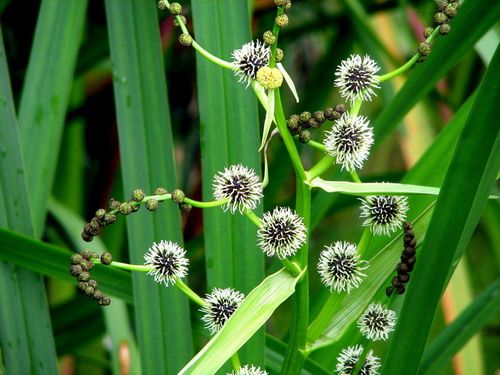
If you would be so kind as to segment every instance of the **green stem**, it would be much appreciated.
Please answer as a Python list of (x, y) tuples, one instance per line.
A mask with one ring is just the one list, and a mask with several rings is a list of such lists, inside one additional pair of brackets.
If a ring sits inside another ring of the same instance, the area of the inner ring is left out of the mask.
[[(418, 60), (422, 55), (418, 53), (416, 53), (409, 61), (400, 67), (393, 71), (383, 75), (379, 76), (378, 78), (380, 82), (383, 82), (391, 79), (402, 74), (411, 68)], [(439, 33), (439, 26), (433, 30), (433, 31), (430, 36), (426, 39), (427, 44), (428, 43), (432, 42)]]
[(275, 117), (278, 129), (288, 152), (297, 176), (302, 181), (306, 181), (306, 176), (305, 171), (295, 144), (293, 138), (288, 130), (285, 117), (283, 110), (279, 88), (275, 92)]
[(241, 367), (241, 362), (238, 354), (237, 352), (231, 356), (231, 363), (234, 371), (238, 371)]
[(249, 210), (245, 211), (244, 215), (248, 218), (258, 227), (262, 226), (261, 225), (261, 220), (253, 211)]
[(323, 173), (330, 168), (335, 161), (335, 158), (332, 157), (328, 155), (326, 155), (315, 165), (308, 171), (306, 173), (307, 177), (307, 181), (311, 181), (315, 178), (319, 176)]
[(351, 107), (349, 112), (350, 116), (357, 116), (359, 112), (363, 101), (361, 99), (357, 99)]
[(194, 207), (201, 208), (209, 208), (218, 207), (228, 203), (229, 199), (225, 198), (220, 200), (204, 202), (200, 201), (197, 201), (189, 198), (185, 198), (184, 201), (185, 203), (189, 204)]
[[(319, 151), (325, 152), (326, 154), (326, 147), (321, 143), (314, 141), (310, 140), (307, 144), (308, 145), (315, 149)], [(298, 138), (298, 136), (295, 136), (295, 138)]]
[(202, 307), (206, 306), (206, 302), (199, 296), (188, 286), (179, 278), (176, 281), (175, 286), (182, 292), (190, 299), (195, 303), (201, 307)]
[[(292, 375), (300, 374), (305, 360), (305, 356), (304, 352), (306, 347), (307, 329), (309, 321), (309, 285), (308, 274), (306, 271), (303, 277), (298, 282), (294, 296), (293, 303), (293, 311), (289, 342), (281, 373), (281, 374)], [(299, 215), (303, 217), (306, 227), (310, 229), (311, 203), (311, 189), (297, 176), (296, 186), (297, 191), (296, 210)], [(295, 256), (295, 259), (303, 270), (307, 267), (308, 255), (308, 240)]]
[[(109, 266), (111, 266), (117, 268), (131, 271), (142, 272), (148, 272), (154, 269), (153, 268), (152, 266), (142, 265), (137, 265), (125, 263), (114, 261), (113, 260)], [(101, 260), (99, 259), (92, 259), (92, 262), (96, 264), (102, 264)]]
[[(272, 31), (276, 38), (276, 42), (271, 46), (270, 67), (274, 68), (276, 65), (276, 60), (275, 55), (276, 57), (276, 52), (280, 30), (280, 27), (275, 23), (274, 23)], [(277, 16), (279, 16), (285, 13), (284, 6), (279, 6), (277, 12)]]
[(362, 182), (359, 176), (355, 170), (354, 170), (350, 172), (349, 172), (354, 182), (360, 183)]

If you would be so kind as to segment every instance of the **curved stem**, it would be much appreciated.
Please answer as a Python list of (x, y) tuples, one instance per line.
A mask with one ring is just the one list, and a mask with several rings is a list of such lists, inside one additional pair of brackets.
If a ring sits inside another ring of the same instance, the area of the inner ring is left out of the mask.
[(241, 367), (241, 362), (238, 354), (237, 352), (231, 356), (231, 362), (233, 369), (233, 370), (238, 371)]
[(203, 202), (204, 201), (197, 201), (189, 198), (185, 198), (184, 201), (185, 203), (189, 204), (194, 207), (201, 208), (209, 208), (218, 207), (228, 203), (229, 199), (225, 198), (220, 200)]
[(195, 303), (201, 307), (204, 307), (206, 304), (206, 302), (190, 288), (180, 279), (178, 278), (176, 281), (175, 286), (189, 298)]
[(307, 177), (307, 181), (311, 181), (315, 178), (319, 176), (331, 167), (335, 161), (335, 158), (332, 157), (328, 155), (326, 155), (316, 164), (308, 171), (306, 173)]
[[(142, 272), (148, 272), (154, 269), (153, 268), (152, 266), (142, 265), (137, 265), (125, 263), (114, 261), (113, 260), (109, 266), (111, 266), (117, 268), (131, 271)], [(99, 259), (92, 259), (92, 262), (96, 264), (102, 264), (101, 260)]]
[[(380, 82), (383, 82), (391, 79), (402, 74), (411, 68), (418, 60), (422, 55), (418, 53), (416, 53), (409, 61), (400, 67), (391, 72), (388, 73), (380, 76), (378, 78)], [(439, 26), (438, 25), (433, 31), (430, 36), (426, 39), (427, 44), (428, 43), (432, 42), (439, 33)]]
[(244, 215), (248, 218), (258, 227), (262, 226), (261, 225), (261, 220), (253, 211), (249, 210), (245, 211)]
[(350, 172), (351, 178), (352, 178), (354, 182), (360, 183), (362, 182), (359, 176), (355, 170), (354, 170)]

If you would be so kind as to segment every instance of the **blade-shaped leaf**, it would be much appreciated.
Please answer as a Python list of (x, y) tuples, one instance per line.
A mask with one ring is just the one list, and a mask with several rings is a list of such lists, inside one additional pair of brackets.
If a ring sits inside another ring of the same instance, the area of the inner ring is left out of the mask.
[[(150, 191), (161, 185), (171, 190), (177, 187), (167, 92), (155, 3), (147, 1), (124, 0), (108, 0), (105, 2), (114, 80), (114, 93), (118, 123), (119, 140), (123, 174), (124, 191), (130, 194), (134, 189), (141, 188)], [(133, 282), (137, 332), (143, 372), (149, 374), (175, 373), (191, 358), (192, 352), (190, 317), (187, 298), (177, 290), (159, 285), (143, 275), (133, 275)], [(166, 204), (153, 214), (145, 210), (137, 213), (127, 220), (130, 260), (138, 265), (144, 262), (143, 255), (154, 241), (166, 239), (182, 244), (182, 238), (178, 208), (171, 204)]]
[(182, 370), (179, 374), (185, 374), (196, 375), (194, 374), (207, 375), (213, 374), (244, 344), (249, 340), (260, 327), (264, 325), (277, 307), (293, 294), (295, 286), (301, 275), (293, 277), (285, 270), (283, 269), (278, 272), (269, 276), (250, 293), (222, 328), (210, 341)]
[(414, 194), (437, 195), (439, 194), (439, 188), (433, 187), (407, 184), (389, 183), (356, 183), (344, 181), (327, 181), (318, 177), (312, 180), (309, 185), (313, 187), (320, 188), (330, 193), (341, 193), (358, 196), (375, 195), (379, 195), (383, 194), (390, 195), (405, 195)]
[(461, 135), (441, 190), (420, 257), (412, 276), (413, 282), (409, 284), (405, 301), (401, 311), (396, 330), (391, 342), (384, 367), (385, 372), (390, 373), (402, 368), (409, 374), (413, 374), (417, 371), (433, 316), (428, 312), (435, 310), (447, 281), (470, 238), (488, 198), (488, 193), (495, 180), (500, 164), (500, 135), (498, 124), (493, 120), (498, 118), (498, 103), (500, 99), (500, 48), (498, 48), (480, 87), (477, 96)]

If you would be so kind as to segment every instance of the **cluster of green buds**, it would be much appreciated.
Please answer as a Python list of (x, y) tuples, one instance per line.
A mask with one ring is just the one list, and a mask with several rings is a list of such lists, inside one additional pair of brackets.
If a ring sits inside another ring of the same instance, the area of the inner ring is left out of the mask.
[(97, 301), (101, 305), (105, 306), (109, 305), (111, 301), (110, 297), (104, 295), (100, 289), (99, 291), (97, 281), (91, 278), (90, 271), (94, 266), (93, 259), (100, 259), (100, 263), (107, 265), (111, 264), (112, 260), (112, 255), (108, 252), (106, 252), (101, 255), (89, 250), (85, 250), (80, 253), (75, 254), (71, 256), (70, 274), (78, 280), (78, 287), (83, 293)]
[[(435, 24), (438, 29), (440, 35), (447, 35), (451, 31), (451, 27), (449, 23), (457, 14), (458, 9), (460, 8), (460, 4), (459, 0), (438, 0), (436, 12), (434, 13), (433, 20)], [(423, 62), (426, 58), (431, 52), (431, 45), (428, 40), (434, 32), (435, 29), (432, 27), (427, 27), (424, 31), (424, 36), (427, 40), (420, 43), (417, 48), (417, 52), (421, 55), (418, 62)]]
[[(174, 18), (174, 25), (177, 27), (181, 27), (181, 24), (186, 26), (187, 19), (183, 14), (182, 16), (183, 9), (181, 4), (177, 2), (170, 3), (170, 5), (167, 1), (161, 0), (157, 4), (158, 8), (163, 11), (168, 10)], [(193, 38), (187, 31), (186, 33), (183, 28), (183, 32), (179, 35), (179, 43), (184, 46), (191, 46), (193, 42)]]
[(416, 241), (411, 222), (405, 222), (403, 225), (405, 235), (404, 238), (404, 249), (401, 256), (401, 262), (396, 267), (397, 276), (393, 277), (391, 284), (386, 290), (386, 295), (390, 297), (395, 290), (399, 294), (403, 294), (405, 290), (405, 284), (409, 282), (410, 274), (414, 267), (416, 260)]
[(321, 127), (325, 121), (336, 121), (341, 118), (342, 114), (346, 112), (346, 108), (343, 104), (339, 104), (334, 107), (328, 107), (324, 110), (316, 111), (312, 113), (305, 111), (298, 115), (293, 113), (287, 121), (287, 125), (290, 132), (294, 136), (298, 135), (300, 142), (305, 144), (311, 140), (311, 136), (310, 129), (316, 129)]
[(155, 211), (159, 206), (160, 202), (170, 199), (179, 204), (180, 209), (184, 211), (189, 211), (192, 207), (188, 204), (184, 203), (185, 195), (181, 190), (177, 189), (170, 194), (165, 188), (159, 187), (154, 191), (154, 195), (147, 197), (142, 189), (136, 189), (132, 192), (130, 200), (123, 202), (111, 198), (108, 204), (108, 209), (101, 208), (96, 211), (95, 215), (90, 222), (85, 224), (82, 234), (82, 239), (88, 242), (92, 241), (95, 236), (99, 235), (104, 227), (115, 222), (119, 214), (126, 216), (136, 212), (140, 209), (140, 205), (144, 203), (148, 211)]

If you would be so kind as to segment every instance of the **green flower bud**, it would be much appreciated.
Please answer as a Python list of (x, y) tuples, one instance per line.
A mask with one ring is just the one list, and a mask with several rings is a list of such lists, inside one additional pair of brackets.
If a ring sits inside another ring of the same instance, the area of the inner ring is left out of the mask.
[(439, 31), (440, 35), (444, 35), (448, 34), (451, 30), (451, 26), (447, 23), (444, 23), (439, 26)]
[(299, 117), (302, 124), (303, 123), (307, 123), (308, 121), (311, 117), (311, 113), (307, 111), (305, 111), (301, 113)]
[(141, 189), (136, 189), (134, 190), (133, 191), (131, 195), (132, 199), (132, 200), (136, 202), (140, 202), (144, 199), (145, 195), (143, 190)]
[(287, 12), (291, 7), (292, 5), (291, 0), (286, 0), (285, 9)]
[(163, 0), (159, 0), (157, 3), (157, 7), (162, 11), (164, 11), (168, 8), (167, 7)]
[(274, 1), (277, 7), (278, 6), (282, 6), (286, 4), (286, 0), (274, 0)]
[(83, 260), (81, 264), (82, 269), (85, 271), (89, 271), (93, 268), (94, 264), (92, 261), (88, 260)]
[(308, 120), (307, 125), (306, 127), (311, 128), (315, 128), (313, 129), (319, 128), (321, 124), (314, 118), (312, 118)]
[[(132, 212), (136, 212), (139, 211), (140, 207), (141, 207), (140, 204), (134, 203), (136, 204), (131, 204), (132, 210)], [(133, 201), (129, 202), (130, 203)]]
[(276, 57), (275, 55), (276, 62), (280, 62), (282, 61), (284, 57), (284, 53), (282, 49), (278, 48), (276, 48)]
[(84, 271), (80, 265), (72, 265), (70, 268), (70, 272), (72, 276), (77, 277)]
[(86, 283), (89, 283), (87, 284), (95, 289), (97, 289), (98, 285), (96, 280), (92, 279), (91, 279)]
[(158, 208), (159, 204), (158, 200), (154, 199), (151, 199), (146, 202), (146, 206), (147, 210), (151, 211), (155, 211)]
[[(180, 18), (181, 23), (186, 24), (186, 20), (187, 21), (185, 16), (181, 15), (177, 16)], [(179, 27), (180, 25), (180, 24), (177, 18), (175, 19), (174, 20), (174, 26)]]
[(169, 10), (172, 15), (180, 15), (182, 12), (182, 8), (181, 4), (180, 4), (176, 2), (170, 4)]
[(78, 283), (78, 288), (83, 291), (87, 286), (89, 284), (86, 282), (81, 281), (79, 282)]
[(266, 89), (274, 89), (278, 88), (282, 85), (283, 81), (283, 76), (279, 69), (275, 68), (271, 68), (266, 65), (258, 70), (257, 75), (257, 80), (260, 85)]
[(283, 28), (287, 26), (289, 21), (288, 18), (289, 17), (285, 14), (281, 14), (275, 18), (275, 22), (278, 27)]
[(182, 211), (187, 213), (187, 212), (191, 211), (192, 207), (190, 204), (185, 203), (181, 203), (179, 206), (181, 210)]
[(98, 290), (94, 290), (96, 291), (93, 294), (93, 298), (97, 300), (101, 300), (104, 296), (102, 292), (103, 291)]
[(81, 234), (81, 238), (86, 242), (91, 242), (93, 240), (93, 236), (85, 232), (82, 232)]
[(102, 264), (106, 265), (110, 265), (113, 259), (112, 254), (109, 252), (105, 252), (101, 255), (100, 259)]
[(346, 108), (344, 104), (337, 104), (335, 107), (335, 111), (340, 113), (341, 114), (345, 113), (346, 112)]
[(71, 257), (71, 264), (74, 265), (80, 264), (83, 260), (83, 257), (79, 254), (73, 254)]
[(302, 130), (299, 135), (299, 141), (304, 144), (308, 143), (311, 139), (311, 133), (307, 130)]
[(101, 298), (98, 302), (100, 305), (107, 306), (110, 304), (111, 300), (108, 296), (105, 296)]
[(181, 33), (179, 37), (179, 43), (184, 46), (188, 47), (192, 45), (193, 39), (191, 35), (187, 33)]
[(288, 128), (292, 131), (296, 130), (299, 126), (300, 118), (298, 115), (294, 114), (288, 119), (287, 124)]
[(81, 255), (83, 259), (87, 260), (91, 260), (93, 255), (93, 251), (89, 250), (85, 250), (80, 253), (80, 255)]
[(431, 52), (431, 46), (429, 43), (425, 42), (421, 42), (418, 46), (417, 48), (417, 52), (421, 55), (424, 56), (428, 56)]
[(324, 112), (326, 119), (330, 120), (331, 122), (333, 119), (333, 115), (334, 109), (331, 107), (327, 107), (324, 111)]
[(324, 111), (317, 111), (313, 113), (313, 116), (316, 121), (321, 124), (325, 122), (326, 121), (326, 117)]
[(96, 211), (95, 216), (98, 220), (103, 221), (106, 214), (106, 210), (101, 208)]
[(431, 27), (426, 27), (424, 31), (424, 36), (426, 39), (431, 36), (432, 33), (434, 29)]
[(78, 276), (78, 280), (86, 282), (90, 280), (90, 276), (89, 272), (85, 271), (82, 271)]
[(109, 214), (109, 213), (105, 215), (104, 221), (106, 225), (114, 223), (117, 219), (116, 215), (114, 214)]
[(172, 199), (175, 203), (182, 204), (185, 198), (185, 194), (182, 190), (178, 189), (175, 189), (172, 193)]
[(117, 200), (113, 198), (112, 197), (109, 201), (108, 205), (111, 210), (117, 210), (120, 206), (120, 202)]
[(445, 13), (440, 12), (436, 12), (434, 16), (434, 22), (439, 25), (448, 21), (448, 18)]
[(168, 194), (168, 192), (165, 188), (161, 187), (159, 187), (155, 189), (154, 194), (155, 195), (163, 195)]
[(276, 41), (277, 40), (275, 35), (274, 35), (272, 31), (266, 31), (265, 33), (264, 31), (263, 38), (264, 42), (269, 45), (273, 45)]
[(457, 9), (455, 5), (453, 4), (449, 4), (444, 10), (444, 14), (450, 18), (451, 18), (455, 17), (457, 13)]
[(125, 202), (121, 204), (119, 208), (119, 212), (123, 215), (128, 215), (132, 212), (132, 208), (130, 204), (131, 203)]
[(86, 295), (88, 296), (92, 296), (94, 294), (95, 290), (94, 288), (93, 288), (89, 285), (87, 285), (83, 290)]
[(84, 232), (91, 236), (97, 236), (99, 233), (99, 226), (96, 230), (95, 226), (94, 226), (89, 223), (88, 223), (84, 225)]

